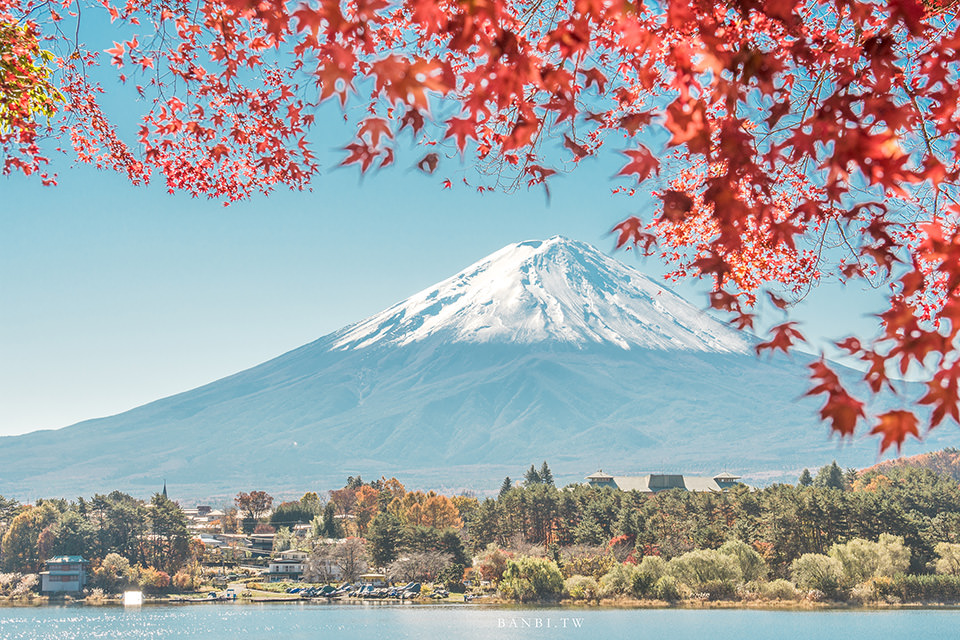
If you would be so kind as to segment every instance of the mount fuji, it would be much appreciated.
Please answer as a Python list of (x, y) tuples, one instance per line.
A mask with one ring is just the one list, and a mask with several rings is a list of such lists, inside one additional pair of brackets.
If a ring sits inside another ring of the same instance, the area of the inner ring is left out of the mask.
[[(626, 475), (657, 470), (699, 474), (728, 470), (758, 482), (795, 478), (799, 469), (836, 460), (846, 467), (875, 463), (878, 448), (874, 440), (838, 446), (817, 419), (817, 401), (802, 398), (809, 385), (806, 356), (768, 359), (754, 356), (756, 338), (715, 320), (663, 286), (586, 244), (557, 237), (509, 245), (449, 278), (377, 314), (257, 366), (209, 384), (111, 417), (87, 421), (59, 430), (0, 438), (0, 495), (25, 497), (83, 495), (117, 489), (143, 496), (155, 492), (164, 479), (183, 498), (225, 497), (253, 487), (281, 494), (340, 487), (347, 475), (396, 476), (411, 487), (494, 490), (505, 475), (516, 477), (531, 464), (547, 460), (560, 482), (578, 481), (598, 468)], [(931, 439), (913, 448), (935, 449), (939, 441)]]

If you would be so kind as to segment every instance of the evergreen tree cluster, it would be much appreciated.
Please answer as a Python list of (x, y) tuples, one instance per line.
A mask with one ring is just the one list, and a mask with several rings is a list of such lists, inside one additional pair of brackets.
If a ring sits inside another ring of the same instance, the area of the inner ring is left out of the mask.
[(716, 549), (729, 540), (741, 540), (762, 551), (764, 559), (779, 576), (788, 577), (791, 563), (806, 553), (824, 554), (834, 545), (855, 538), (874, 540), (882, 533), (902, 537), (911, 551), (910, 572), (928, 572), (938, 543), (960, 543), (960, 489), (954, 480), (927, 470), (902, 467), (858, 476), (854, 471), (843, 472), (835, 463), (803, 475), (798, 486), (778, 484), (755, 490), (741, 484), (721, 493), (694, 493), (676, 489), (650, 494), (620, 491), (614, 488), (571, 485), (563, 489), (532, 481), (530, 470), (521, 487), (505, 483), (497, 497), (481, 501), (467, 522), (473, 549), (479, 551), (491, 543), (506, 547), (519, 541), (529, 544), (604, 545), (613, 539), (627, 540), (637, 556), (656, 554), (669, 559), (697, 549)]

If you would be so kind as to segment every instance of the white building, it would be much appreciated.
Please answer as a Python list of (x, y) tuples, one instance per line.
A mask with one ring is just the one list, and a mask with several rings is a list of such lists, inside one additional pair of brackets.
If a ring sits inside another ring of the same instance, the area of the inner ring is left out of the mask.
[(299, 581), (303, 574), (308, 556), (307, 552), (296, 550), (288, 550), (277, 553), (278, 557), (271, 560), (269, 564), (268, 569), (264, 576), (268, 582), (284, 582)]
[(87, 567), (89, 563), (80, 556), (57, 556), (46, 561), (45, 566), (46, 570), (40, 573), (41, 579), (41, 592), (60, 593), (79, 593), (87, 583)]

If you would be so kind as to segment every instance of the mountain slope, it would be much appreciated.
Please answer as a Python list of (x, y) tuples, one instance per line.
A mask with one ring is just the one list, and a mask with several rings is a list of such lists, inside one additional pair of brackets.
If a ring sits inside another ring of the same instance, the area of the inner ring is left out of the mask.
[(875, 442), (839, 449), (815, 419), (816, 403), (800, 399), (809, 385), (804, 358), (764, 360), (753, 356), (754, 338), (719, 323), (663, 287), (587, 245), (560, 238), (511, 245), (446, 280), (378, 314), (258, 366), (204, 386), (121, 414), (62, 429), (0, 439), (0, 494), (24, 497), (85, 494), (117, 488), (140, 494), (154, 492), (164, 479), (183, 497), (230, 495), (253, 487), (293, 492), (339, 486), (347, 475), (395, 475), (414, 487), (491, 489), (533, 463), (547, 459), (560, 481), (578, 481), (598, 467), (625, 474), (656, 470), (705, 473), (726, 469), (754, 479), (794, 477), (801, 468), (836, 460), (845, 466), (865, 466), (876, 459)]
[(900, 467), (907, 467), (923, 469), (928, 469), (938, 474), (950, 477), (960, 482), (960, 450), (951, 447), (945, 449), (907, 457), (884, 461), (862, 470), (861, 474), (873, 472), (886, 473), (893, 469)]

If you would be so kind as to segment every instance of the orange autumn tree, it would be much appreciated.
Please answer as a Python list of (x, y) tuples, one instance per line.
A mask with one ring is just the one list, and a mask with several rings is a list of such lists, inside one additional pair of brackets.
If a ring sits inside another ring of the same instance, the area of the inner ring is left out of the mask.
[[(118, 38), (105, 52), (86, 50), (66, 24), (79, 19), (81, 1), (0, 0), (0, 50), (6, 73), (1, 104), (17, 104), (0, 128), (3, 172), (42, 173), (49, 152), (44, 137), (72, 147), (76, 158), (126, 172), (135, 183), (161, 174), (169, 189), (231, 201), (281, 185), (302, 189), (318, 169), (308, 134), (324, 101), (338, 105), (357, 132), (344, 146), (343, 164), (372, 172), (401, 158), (452, 187), (464, 161), (474, 170), (462, 179), (479, 190), (548, 185), (555, 174), (601, 152), (621, 160), (619, 193), (653, 192), (660, 204), (617, 225), (617, 244), (657, 254), (675, 266), (675, 275), (706, 277), (715, 283), (710, 304), (750, 328), (758, 299), (785, 308), (823, 278), (864, 281), (891, 289), (876, 340), (844, 339), (840, 347), (864, 363), (870, 393), (890, 388), (890, 372), (926, 371), (926, 394), (872, 418), (824, 359), (813, 365), (811, 394), (824, 399), (820, 415), (843, 438), (867, 427), (887, 449), (920, 432), (914, 401), (928, 407), (926, 428), (959, 420), (960, 250), (958, 171), (958, 119), (960, 35), (956, 3), (948, 0), (661, 0), (177, 0), (103, 0), (84, 7), (87, 13), (114, 20)], [(137, 140), (124, 143), (100, 110), (89, 68), (107, 60), (144, 98)], [(789, 350), (803, 335), (789, 320), (776, 327), (758, 350)]]
[(363, 485), (356, 492), (353, 513), (355, 517), (355, 522), (361, 537), (365, 535), (368, 526), (378, 512), (379, 505), (378, 501), (379, 497), (379, 492), (368, 485)]
[(453, 501), (449, 498), (432, 491), (425, 492), (417, 491), (405, 493), (402, 497), (395, 497), (388, 506), (388, 511), (398, 518), (404, 525), (423, 526), (433, 527), (441, 529), (451, 527), (459, 528), (463, 526), (458, 510)]

